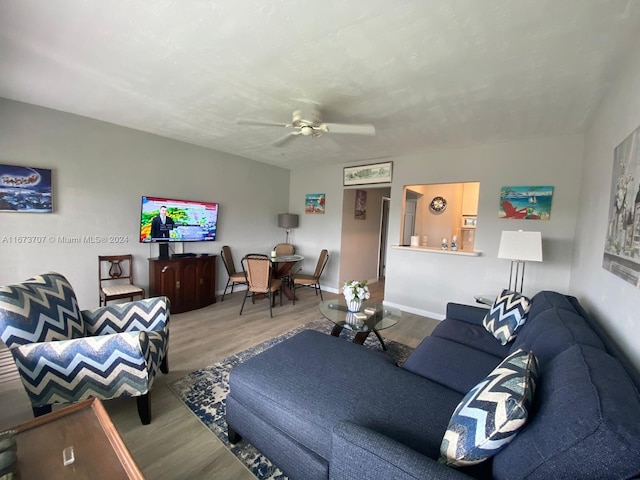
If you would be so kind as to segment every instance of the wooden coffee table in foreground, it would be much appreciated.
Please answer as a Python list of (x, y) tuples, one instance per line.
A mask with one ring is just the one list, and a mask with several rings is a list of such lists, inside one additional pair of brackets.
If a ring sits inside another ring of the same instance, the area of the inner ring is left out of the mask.
[(365, 309), (372, 309), (374, 313), (367, 315), (366, 318), (358, 319), (354, 313), (348, 311), (345, 299), (335, 299), (320, 302), (319, 306), (320, 310), (324, 317), (331, 321), (334, 325), (331, 335), (338, 337), (343, 329), (351, 330), (355, 332), (353, 343), (363, 344), (369, 334), (373, 332), (381, 343), (383, 350), (387, 349), (381, 336), (379, 331), (396, 325), (401, 319), (402, 315), (400, 310), (384, 306), (382, 303), (370, 302), (364, 302), (359, 313), (365, 313)]
[[(144, 480), (144, 477), (109, 417), (100, 400), (93, 398), (58, 410), (13, 427), (17, 432), (18, 479), (22, 480), (41, 479), (55, 480), (60, 479), (89, 479), (96, 480), (137, 479)], [(68, 465), (63, 465), (63, 449), (73, 446), (74, 462)]]

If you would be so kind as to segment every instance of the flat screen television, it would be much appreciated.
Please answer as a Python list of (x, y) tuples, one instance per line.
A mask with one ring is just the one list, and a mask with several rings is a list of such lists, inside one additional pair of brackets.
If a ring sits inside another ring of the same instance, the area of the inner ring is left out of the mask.
[(140, 237), (140, 243), (162, 242), (214, 241), (216, 237), (219, 204), (215, 203), (142, 196), (141, 206)]

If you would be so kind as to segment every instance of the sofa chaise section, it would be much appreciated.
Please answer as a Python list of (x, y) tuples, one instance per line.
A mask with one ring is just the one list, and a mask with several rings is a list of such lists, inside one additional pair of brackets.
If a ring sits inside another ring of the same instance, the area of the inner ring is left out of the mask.
[[(447, 318), (415, 349), (401, 368), (395, 365), (385, 354), (313, 331), (305, 331), (277, 345), (231, 370), (227, 409), (230, 440), (239, 440), (238, 434), (249, 441), (293, 479), (455, 479), (468, 478), (510, 480), (561, 478), (621, 479), (640, 478), (640, 398), (636, 373), (615, 351), (575, 298), (546, 290), (533, 297), (527, 319), (512, 341), (502, 346), (481, 324), (487, 309), (450, 303), (447, 307)], [(533, 352), (537, 359), (538, 379), (527, 423), (501, 451), (478, 465), (454, 468), (439, 462), (440, 446), (452, 414), (465, 394), (507, 357), (520, 349)]]

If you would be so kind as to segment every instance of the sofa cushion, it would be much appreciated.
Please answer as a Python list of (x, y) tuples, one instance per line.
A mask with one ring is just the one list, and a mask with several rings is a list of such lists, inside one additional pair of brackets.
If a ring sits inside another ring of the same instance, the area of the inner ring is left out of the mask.
[(573, 297), (568, 296), (554, 291), (542, 291), (539, 292), (531, 298), (531, 305), (528, 316), (531, 318), (541, 313), (546, 310), (554, 308), (565, 310), (577, 313), (573, 302), (572, 301)]
[(640, 473), (640, 396), (621, 365), (617, 360), (598, 348), (576, 344), (551, 360), (544, 371), (541, 370), (532, 416), (526, 426), (506, 448), (493, 458), (493, 474), (495, 479), (528, 480), (558, 478), (637, 478)]
[(543, 370), (546, 363), (576, 343), (595, 347), (604, 350), (604, 343), (589, 326), (585, 319), (574, 311), (563, 308), (552, 307), (543, 311), (535, 316), (530, 316), (526, 323), (519, 332), (511, 347), (512, 351), (519, 349), (530, 350), (534, 351), (538, 360), (541, 370)]
[(498, 357), (444, 338), (430, 336), (425, 338), (406, 360), (401, 368), (439, 383), (464, 395), (486, 376), (502, 361), (503, 357)]
[(441, 461), (449, 465), (458, 466), (472, 465), (483, 462), (504, 448), (515, 436), (526, 421), (530, 410), (537, 379), (537, 368), (535, 356), (530, 352), (518, 350), (503, 360), (499, 366), (465, 396), (456, 409), (450, 421), (441, 446)]
[[(230, 373), (230, 395), (234, 400), (263, 421), (326, 460), (330, 459), (332, 429), (339, 421), (348, 420), (386, 435), (431, 458), (437, 459), (441, 440), (453, 411), (463, 395), (439, 384), (406, 371), (396, 366), (389, 355), (312, 330), (305, 330), (235, 367)], [(237, 430), (242, 436), (259, 448), (250, 431)], [(236, 412), (226, 412), (235, 418)]]
[(472, 324), (466, 321), (446, 318), (447, 319), (439, 323), (430, 336), (443, 338), (466, 345), (489, 354), (494, 355), (502, 359), (510, 353), (510, 345), (503, 345), (490, 333), (486, 329), (482, 324)]
[(496, 298), (489, 310), (483, 321), (484, 326), (503, 346), (515, 338), (517, 330), (523, 325), (526, 320), (530, 305), (530, 300), (526, 297), (516, 292), (512, 292), (504, 289)]

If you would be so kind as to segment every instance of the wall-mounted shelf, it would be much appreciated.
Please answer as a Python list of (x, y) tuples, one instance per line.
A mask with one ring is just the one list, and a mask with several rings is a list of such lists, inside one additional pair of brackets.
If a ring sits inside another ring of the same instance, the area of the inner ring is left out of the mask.
[(392, 245), (391, 248), (401, 250), (413, 251), (425, 253), (430, 253), (452, 255), (471, 256), (475, 257), (479, 256), (483, 253), (479, 251), (463, 251), (459, 250), (455, 251), (451, 250), (443, 250), (439, 248), (428, 247), (422, 246), (412, 246)]

